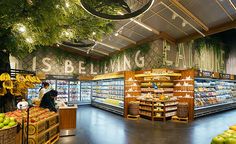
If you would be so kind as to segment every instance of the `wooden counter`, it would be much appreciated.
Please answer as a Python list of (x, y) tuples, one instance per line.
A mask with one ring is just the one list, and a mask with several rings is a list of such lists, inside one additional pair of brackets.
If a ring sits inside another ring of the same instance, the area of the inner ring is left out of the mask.
[[(74, 132), (67, 132), (70, 131), (75, 131), (76, 127), (77, 112), (77, 108), (78, 108), (76, 104), (75, 106), (71, 107), (59, 107), (59, 112), (60, 122), (60, 126), (61, 136), (75, 135), (74, 134)], [(68, 134), (69, 133), (71, 134)]]

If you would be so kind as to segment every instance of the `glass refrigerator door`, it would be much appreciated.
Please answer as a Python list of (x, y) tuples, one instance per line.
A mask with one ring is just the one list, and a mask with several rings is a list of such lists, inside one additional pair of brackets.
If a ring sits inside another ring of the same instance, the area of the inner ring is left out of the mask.
[(38, 98), (39, 96), (39, 89), (41, 88), (41, 84), (35, 84), (35, 88), (29, 88), (28, 91), (28, 99)]
[(91, 87), (92, 83), (93, 82), (81, 82), (81, 102), (91, 102), (91, 93), (92, 85)]
[(50, 83), (49, 90), (54, 89), (52, 90), (56, 90), (56, 80), (46, 80), (47, 83), (48, 81), (49, 85)]
[(61, 100), (65, 102), (68, 102), (69, 88), (69, 82), (65, 80), (57, 80), (57, 89), (58, 93), (57, 100)]
[(80, 97), (80, 82), (78, 81), (70, 81), (69, 84), (70, 84), (69, 87), (69, 102), (75, 104), (77, 104), (78, 100)]

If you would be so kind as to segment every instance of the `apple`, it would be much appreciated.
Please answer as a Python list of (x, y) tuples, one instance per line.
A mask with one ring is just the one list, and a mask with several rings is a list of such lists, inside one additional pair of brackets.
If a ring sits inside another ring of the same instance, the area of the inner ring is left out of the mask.
[(0, 117), (4, 118), (5, 116), (5, 114), (4, 113), (0, 113)]
[(224, 144), (225, 139), (224, 138), (220, 136), (217, 136), (213, 138), (211, 144)]
[(4, 124), (2, 123), (0, 123), (0, 128), (1, 130), (4, 126)]
[(15, 118), (14, 117), (10, 117), (10, 121), (13, 122), (11, 121), (15, 122)]
[(11, 128), (9, 126), (5, 126), (1, 129), (6, 129)]
[(231, 138), (227, 138), (225, 141), (225, 144), (236, 144), (236, 138), (229, 137)]
[(4, 118), (2, 117), (0, 117), (0, 122), (1, 124), (4, 120)]
[(10, 127), (15, 126), (17, 123), (13, 121), (12, 121), (7, 125)]
[(9, 119), (5, 119), (3, 122), (3, 123), (5, 126), (9, 124), (10, 120)]

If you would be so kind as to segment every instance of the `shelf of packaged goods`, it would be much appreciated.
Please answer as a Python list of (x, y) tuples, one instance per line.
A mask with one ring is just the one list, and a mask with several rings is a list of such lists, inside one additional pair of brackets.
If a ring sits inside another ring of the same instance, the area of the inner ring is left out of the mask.
[(154, 118), (164, 118), (162, 119), (166, 118), (174, 116), (175, 115), (172, 115), (168, 116), (154, 116)]
[(109, 85), (93, 85), (94, 87), (98, 86), (99, 87), (106, 86), (119, 87), (123, 87), (125, 85), (118, 85), (113, 84)]
[(94, 102), (106, 105), (112, 106), (117, 108), (124, 109), (124, 107), (119, 106), (107, 103), (98, 101), (92, 101)]
[(172, 91), (175, 93), (194, 93), (194, 91)]
[(166, 107), (177, 106), (178, 104), (165, 105), (158, 105), (154, 104), (155, 107)]
[(105, 103), (94, 101), (92, 101), (92, 106), (94, 106), (98, 108), (112, 112), (117, 114), (122, 115), (124, 114), (124, 108), (122, 107), (112, 105)]
[(154, 112), (162, 113), (167, 112), (176, 111), (177, 109), (178, 108), (171, 110), (164, 110), (166, 111), (162, 110), (164, 111), (159, 111), (154, 109)]
[[(174, 85), (157, 85), (158, 88), (170, 88), (174, 87)], [(139, 87), (144, 88), (153, 88), (153, 86), (151, 85), (145, 86), (147, 85), (142, 85)]]
[(164, 102), (162, 103), (169, 102), (176, 102), (178, 100), (158, 100), (153, 102)]
[(146, 93), (150, 92), (155, 93), (173, 93), (173, 91), (161, 91), (163, 92), (159, 91), (153, 91), (149, 90), (151, 91), (141, 91), (142, 93)]
[(159, 74), (151, 73), (149, 74), (136, 74), (135, 77), (149, 77), (160, 76), (164, 76), (177, 77), (181, 76), (181, 73), (173, 73)]
[(138, 85), (127, 85), (124, 87), (141, 87)]
[(215, 88), (217, 86), (197, 86), (195, 83), (195, 88)]
[(141, 91), (124, 91), (127, 93), (141, 93)]
[(122, 94), (115, 94), (105, 93), (101, 93), (93, 92), (93, 94), (97, 94), (106, 95), (110, 95), (121, 96), (125, 96)]
[(97, 98), (110, 99), (118, 100), (123, 101), (124, 101), (124, 99), (118, 98), (105, 97), (101, 96), (93, 96), (91, 97)]
[(139, 110), (147, 111), (152, 112), (152, 110), (151, 109), (139, 108)]
[(152, 107), (152, 104), (147, 104), (141, 103), (138, 105), (148, 106)]
[(188, 79), (185, 79), (181, 80), (174, 80), (174, 82), (194, 82), (194, 80), (192, 79), (186, 80)]
[(184, 85), (179, 86), (175, 85), (174, 87), (193, 87), (193, 85), (183, 86)]
[(219, 81), (232, 82), (236, 82), (236, 80), (231, 80), (221, 79), (207, 78), (203, 78), (195, 77), (195, 80), (200, 80), (213, 81)]
[(142, 80), (144, 81), (139, 81), (144, 83), (147, 82), (172, 82), (172, 80)]
[(205, 106), (203, 107), (199, 107), (194, 109), (195, 112), (194, 117), (199, 117), (215, 113), (228, 110), (233, 109), (235, 109), (236, 107), (236, 100), (235, 102), (231, 102), (218, 104)]
[(146, 114), (140, 113), (139, 114), (143, 116), (152, 117), (152, 116)]
[(95, 90), (100, 90), (113, 91), (124, 91), (124, 89), (92, 89)]

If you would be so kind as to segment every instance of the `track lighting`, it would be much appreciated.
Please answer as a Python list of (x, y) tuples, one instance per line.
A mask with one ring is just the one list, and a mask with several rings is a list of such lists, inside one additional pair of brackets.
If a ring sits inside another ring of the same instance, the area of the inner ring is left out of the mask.
[(178, 16), (174, 13), (173, 12), (172, 19), (173, 20), (175, 20), (177, 17)]
[(117, 32), (113, 35), (118, 36), (120, 34)]
[(186, 26), (186, 22), (184, 20), (182, 23), (182, 27), (185, 27)]

